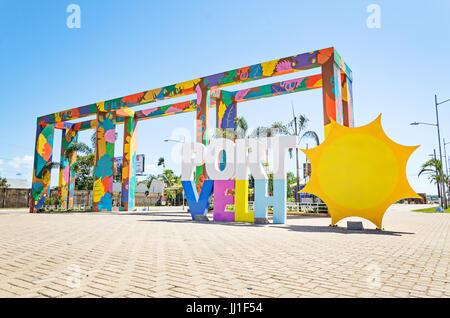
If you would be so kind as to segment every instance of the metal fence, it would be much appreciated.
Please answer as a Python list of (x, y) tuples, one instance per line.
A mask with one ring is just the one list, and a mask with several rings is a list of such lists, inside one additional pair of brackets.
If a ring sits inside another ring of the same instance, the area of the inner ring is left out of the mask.
[[(328, 213), (328, 209), (325, 203), (321, 202), (304, 202), (300, 203), (292, 202), (287, 202), (287, 211), (291, 213)], [(250, 210), (254, 210), (254, 201), (249, 201), (249, 208)]]

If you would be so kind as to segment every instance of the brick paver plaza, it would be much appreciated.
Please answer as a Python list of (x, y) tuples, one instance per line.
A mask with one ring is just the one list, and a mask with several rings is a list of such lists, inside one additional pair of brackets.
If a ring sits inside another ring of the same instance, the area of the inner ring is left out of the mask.
[(176, 208), (148, 212), (118, 213), (29, 214), (23, 211), (0, 211), (0, 297), (319, 297), (450, 297), (450, 214), (409, 212), (421, 206), (393, 205), (387, 213), (383, 224), (385, 231), (376, 231), (370, 223), (364, 221), (365, 232), (346, 231), (346, 220), (340, 222), (338, 228), (329, 228), (330, 218), (290, 216), (285, 225), (265, 225), (192, 222), (188, 213)]

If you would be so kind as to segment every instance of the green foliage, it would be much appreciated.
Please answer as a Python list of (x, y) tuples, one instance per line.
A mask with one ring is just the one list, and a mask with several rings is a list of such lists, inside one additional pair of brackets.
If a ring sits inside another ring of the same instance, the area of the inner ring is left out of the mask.
[(93, 190), (93, 171), (95, 163), (95, 155), (92, 153), (84, 156), (78, 156), (74, 165), (74, 171), (76, 172), (75, 187), (76, 190)]
[(73, 142), (66, 148), (65, 153), (66, 158), (70, 158), (75, 153), (79, 154), (81, 153), (86, 155), (91, 154), (93, 153), (92, 149), (88, 146), (85, 144), (81, 142)]
[(50, 172), (50, 170), (55, 169), (60, 167), (60, 163), (56, 162), (48, 162), (44, 165), (43, 170), (44, 171), (46, 170)]
[(445, 209), (444, 212), (436, 212), (436, 207), (429, 207), (431, 208), (415, 209), (411, 211), (416, 212), (421, 212), (438, 213), (450, 213), (450, 208)]
[(140, 184), (145, 184), (148, 189), (150, 189), (152, 182), (157, 179), (157, 176), (153, 174), (149, 174), (146, 180), (144, 180), (137, 183)]
[(58, 207), (61, 205), (62, 201), (60, 197), (59, 196), (55, 196), (54, 198), (53, 196), (52, 203), (52, 204)]
[(237, 139), (242, 139), (246, 137), (248, 128), (248, 124), (245, 118), (243, 117), (236, 117), (235, 122), (235, 135)]
[(286, 177), (287, 185), (287, 195), (288, 199), (293, 199), (291, 200), (295, 201), (295, 186), (297, 181), (296, 177), (293, 172), (289, 172), (291, 171), (287, 172), (287, 179)]
[(0, 177), (0, 188), (8, 188), (10, 186), (7, 182), (7, 179), (5, 178)]
[(235, 127), (235, 128), (220, 129), (218, 128), (214, 131), (213, 136), (215, 138), (223, 138), (232, 140), (239, 139), (243, 139), (247, 137), (248, 124), (245, 118), (243, 117), (236, 117), (234, 121)]
[(164, 189), (165, 194), (170, 200), (173, 204), (179, 195), (182, 194), (183, 189), (181, 181), (181, 177), (174, 174), (172, 170), (168, 169), (164, 169), (163, 173), (159, 174), (156, 178), (163, 181), (165, 186), (165, 191)]
[(163, 169), (165, 169), (165, 161), (164, 157), (160, 157), (158, 160), (157, 165), (159, 166), (163, 166)]
[(422, 163), (421, 169), (418, 175), (419, 176), (423, 174), (429, 175), (428, 176), (429, 181), (430, 179), (430, 183), (441, 183), (442, 179), (443, 178), (444, 178), (444, 182), (448, 182), (448, 178), (449, 177), (444, 174), (443, 175), (442, 165), (441, 161), (433, 158), (427, 161), (423, 164)]

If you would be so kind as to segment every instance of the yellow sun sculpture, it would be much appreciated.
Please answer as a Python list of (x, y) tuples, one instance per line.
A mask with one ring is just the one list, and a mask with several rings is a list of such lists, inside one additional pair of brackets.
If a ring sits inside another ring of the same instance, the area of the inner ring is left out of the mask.
[(420, 198), (410, 185), (406, 177), (406, 167), (409, 156), (420, 146), (403, 146), (392, 141), (384, 132), (381, 125), (381, 114), (376, 120), (365, 126), (354, 128), (342, 126), (332, 120), (329, 134), (323, 143), (316, 147), (308, 150), (302, 150), (307, 156), (311, 162), (311, 176), (307, 185), (300, 192), (312, 193), (320, 198), (327, 204), (333, 227), (339, 221), (347, 217), (362, 217), (374, 223), (378, 229), (382, 229), (382, 220), (386, 210), (390, 205), (403, 198)]

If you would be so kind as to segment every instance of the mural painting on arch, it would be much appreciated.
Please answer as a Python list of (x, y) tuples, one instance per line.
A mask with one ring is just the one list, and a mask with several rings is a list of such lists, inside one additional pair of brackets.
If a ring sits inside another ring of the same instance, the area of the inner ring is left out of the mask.
[[(239, 103), (314, 89), (322, 88), (323, 102), (322, 106), (326, 141), (332, 134), (334, 123), (350, 128), (354, 127), (353, 97), (352, 84), (353, 78), (352, 71), (333, 47), (322, 49), (243, 67), (149, 90), (138, 93), (57, 112), (37, 118), (36, 137), (30, 212), (37, 212), (42, 209), (49, 192), (51, 170), (45, 167), (52, 159), (54, 129), (64, 129), (63, 147), (61, 151), (60, 194), (68, 209), (72, 207), (73, 201), (73, 161), (77, 154), (65, 159), (65, 147), (77, 140), (77, 135), (80, 131), (95, 129), (96, 135), (93, 206), (95, 211), (112, 211), (112, 171), (115, 142), (115, 127), (124, 123), (124, 164), (125, 172), (122, 176), (121, 210), (134, 210), (134, 195), (136, 179), (135, 152), (137, 125), (140, 121), (188, 112), (196, 112), (196, 142), (204, 147), (191, 144), (193, 158), (189, 169), (196, 170), (195, 181), (185, 177), (182, 182), (186, 194), (194, 208), (190, 208), (192, 213), (204, 214), (212, 194), (215, 198), (215, 220), (227, 220), (251, 222), (267, 216), (267, 206), (274, 206), (274, 223), (284, 223), (286, 218), (286, 179), (281, 173), (274, 176), (274, 195), (267, 196), (267, 176), (260, 166), (259, 155), (268, 149), (278, 152), (279, 172), (284, 169), (283, 159), (286, 147), (297, 147), (297, 141), (285, 138), (260, 140), (213, 141), (209, 148), (210, 108), (216, 108), (216, 127), (219, 131), (235, 127), (234, 120), (237, 115)], [(235, 91), (228, 89), (231, 85), (261, 80), (309, 69), (320, 70), (318, 74), (262, 85)], [(132, 107), (165, 100), (195, 93), (196, 99), (136, 111), (132, 111)], [(236, 154), (235, 162), (229, 154), (225, 162), (220, 163), (223, 171), (210, 164), (208, 158), (218, 146)], [(248, 212), (248, 181), (245, 173), (249, 169), (255, 177), (255, 213)], [(95, 119), (75, 123), (70, 121), (93, 115)], [(235, 203), (235, 212), (226, 212), (226, 206)], [(235, 196), (228, 195), (234, 186)], [(250, 148), (258, 152), (245, 153)], [(318, 172), (313, 163), (313, 175)]]

